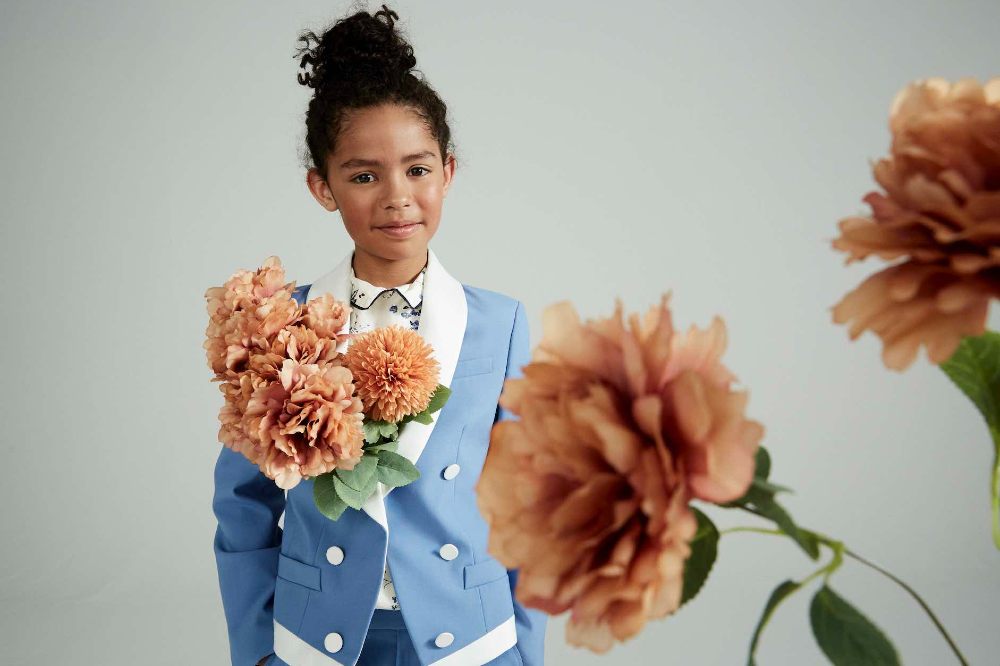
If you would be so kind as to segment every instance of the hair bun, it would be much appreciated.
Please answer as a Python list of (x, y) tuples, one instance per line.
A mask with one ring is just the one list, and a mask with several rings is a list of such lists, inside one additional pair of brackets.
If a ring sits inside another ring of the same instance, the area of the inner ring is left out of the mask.
[[(336, 23), (319, 37), (310, 31), (303, 32), (299, 39), (303, 44), (296, 54), (300, 59), (299, 83), (314, 88), (318, 96), (324, 90), (346, 87), (377, 88), (405, 77), (416, 64), (412, 48), (394, 27), (399, 14), (384, 5), (374, 14), (359, 12)], [(305, 71), (307, 65), (311, 65), (311, 71)]]

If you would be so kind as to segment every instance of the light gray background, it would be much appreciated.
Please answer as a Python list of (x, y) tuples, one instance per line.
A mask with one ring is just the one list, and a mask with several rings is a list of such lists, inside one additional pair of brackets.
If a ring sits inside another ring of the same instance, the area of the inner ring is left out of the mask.
[[(910, 80), (928, 76), (987, 78), (1000, 73), (1000, 5), (994, 2), (787, 2), (479, 3), (395, 2), (424, 72), (449, 105), (460, 165), (432, 246), (456, 278), (524, 300), (536, 344), (545, 305), (570, 298), (585, 316), (609, 314), (618, 294), (629, 311), (644, 309), (671, 288), (676, 323), (684, 328), (723, 316), (731, 338), (724, 360), (750, 391), (749, 416), (764, 422), (776, 480), (797, 489), (785, 502), (802, 524), (838, 537), (918, 588), (975, 664), (997, 663), (1000, 557), (990, 541), (987, 487), (991, 449), (986, 429), (971, 405), (924, 357), (903, 375), (882, 368), (879, 342), (869, 333), (853, 345), (828, 308), (881, 264), (845, 266), (829, 246), (839, 218), (867, 210), (859, 198), (874, 186), (868, 164), (888, 150), (887, 112), (894, 93)], [(347, 2), (7, 2), (0, 11), (2, 133), (4, 406), (0, 636), (5, 662), (24, 664), (225, 664), (229, 656), (213, 555), (212, 477), (220, 399), (203, 354), (204, 290), (276, 253), (299, 284), (316, 279), (351, 249), (341, 222), (310, 199), (299, 160), (308, 90), (296, 84), (296, 31), (322, 27), (348, 10)], [(726, 535), (710, 584), (694, 603), (601, 658), (564, 644), (564, 616), (549, 621), (547, 664), (743, 664), (750, 634), (771, 589), (784, 578), (802, 578), (816, 567), (788, 542), (765, 535)], [(953, 664), (942, 640), (913, 601), (887, 579), (849, 560), (832, 583), (891, 635), (907, 664)], [(806, 616), (813, 587), (782, 606), (762, 639), (761, 664), (823, 664)], [(716, 509), (720, 525), (760, 523)]]

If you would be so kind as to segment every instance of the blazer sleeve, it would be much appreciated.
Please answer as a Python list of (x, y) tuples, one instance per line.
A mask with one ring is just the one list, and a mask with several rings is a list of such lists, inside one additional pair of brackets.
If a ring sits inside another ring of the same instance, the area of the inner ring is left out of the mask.
[[(508, 569), (508, 575), (514, 606), (517, 637), (517, 648), (525, 666), (542, 666), (544, 662), (544, 645), (547, 617), (542, 611), (527, 608), (518, 602), (515, 594), (519, 569)], [(517, 301), (509, 348), (505, 379), (522, 377), (522, 367), (530, 361), (531, 354), (528, 321), (523, 302)], [(498, 405), (496, 421), (518, 418), (508, 410)]]
[(223, 446), (215, 465), (213, 510), (218, 522), (213, 544), (224, 611), (227, 624), (232, 666), (255, 666), (262, 657), (273, 653), (273, 601), (282, 531), (277, 524), (285, 505), (285, 492), (280, 488), (243, 455)]

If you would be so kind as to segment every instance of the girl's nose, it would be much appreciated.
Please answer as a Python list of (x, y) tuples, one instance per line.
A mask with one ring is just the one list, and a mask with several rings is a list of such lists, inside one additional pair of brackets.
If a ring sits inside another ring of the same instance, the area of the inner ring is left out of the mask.
[(387, 209), (394, 208), (400, 208), (408, 206), (412, 203), (412, 194), (409, 182), (403, 177), (398, 176), (391, 179), (388, 183), (383, 204)]

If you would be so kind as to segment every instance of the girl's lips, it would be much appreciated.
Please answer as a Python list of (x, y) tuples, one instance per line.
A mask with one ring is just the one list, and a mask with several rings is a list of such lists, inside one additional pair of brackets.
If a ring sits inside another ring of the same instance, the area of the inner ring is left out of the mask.
[(401, 226), (377, 227), (380, 231), (393, 238), (406, 238), (414, 234), (418, 227), (423, 223), (417, 222)]

